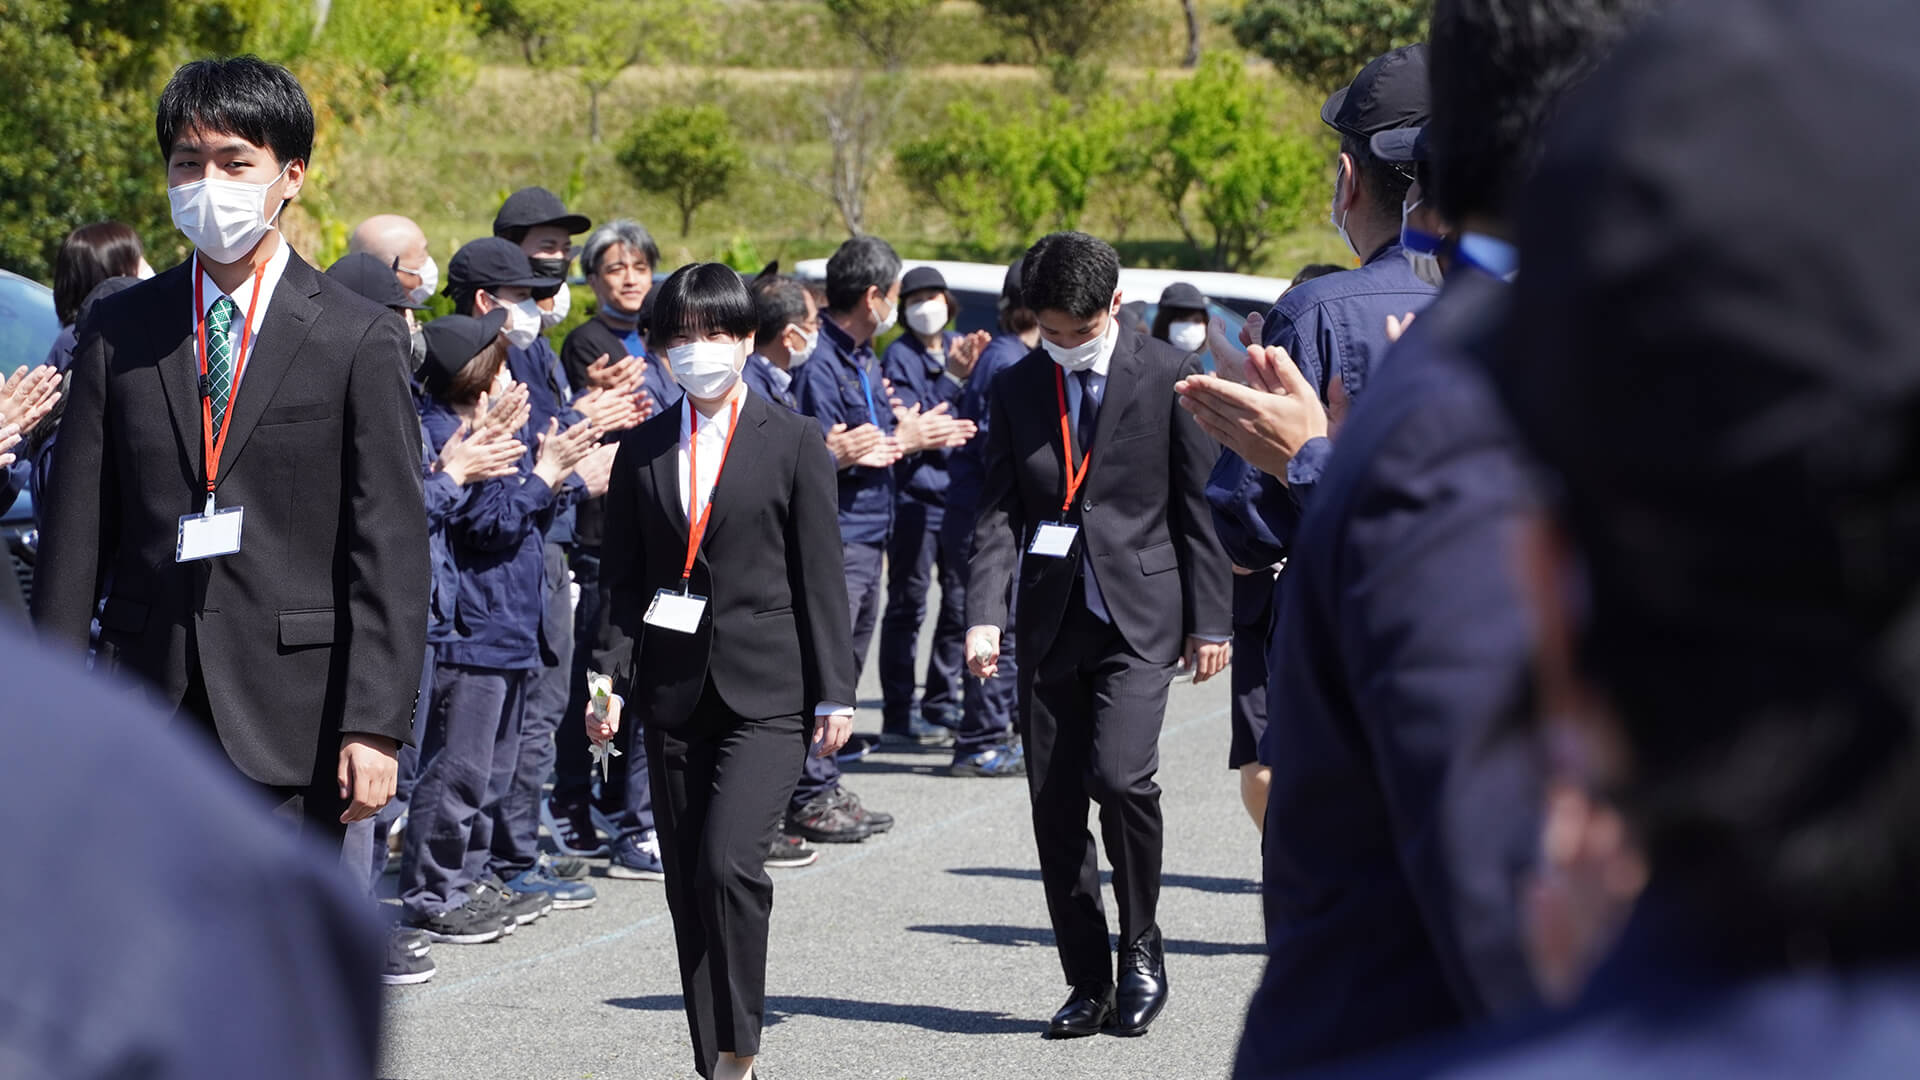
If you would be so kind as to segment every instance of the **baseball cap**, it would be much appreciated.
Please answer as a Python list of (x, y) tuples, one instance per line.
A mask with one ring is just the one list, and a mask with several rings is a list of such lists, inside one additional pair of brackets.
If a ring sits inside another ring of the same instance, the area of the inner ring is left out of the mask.
[(537, 276), (527, 256), (518, 245), (499, 237), (488, 237), (469, 242), (461, 247), (449, 262), (447, 295), (451, 295), (456, 285), (483, 289), (511, 286), (522, 286), (534, 289), (549, 289), (561, 285), (561, 279)]
[(569, 212), (559, 197), (543, 187), (522, 188), (508, 197), (500, 208), (493, 223), (493, 232), (496, 237), (503, 236), (510, 229), (544, 225), (555, 225), (565, 229), (570, 235), (585, 232), (592, 226), (590, 220), (583, 215)]

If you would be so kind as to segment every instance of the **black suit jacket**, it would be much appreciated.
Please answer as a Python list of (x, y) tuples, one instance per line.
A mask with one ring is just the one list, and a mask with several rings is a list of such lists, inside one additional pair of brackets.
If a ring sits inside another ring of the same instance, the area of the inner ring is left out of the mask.
[(425, 638), (429, 579), (419, 426), (409, 389), (407, 331), (399, 318), (322, 275), (291, 252), (242, 373), (218, 477), (218, 504), (246, 509), (241, 552), (185, 564), (174, 562), (179, 518), (204, 506), (205, 481), (191, 261), (99, 303), (77, 350), (50, 488), (33, 605), (42, 630), (84, 650), (97, 597), (103, 594), (99, 662), (148, 680), (171, 706), (181, 703), (196, 655), (215, 726), (230, 757), (245, 774), (266, 785), (302, 785), (334, 769), (341, 733), (371, 733), (409, 742)]
[(1020, 667), (1028, 672), (1052, 645), (1082, 560), (1091, 559), (1102, 597), (1117, 629), (1137, 655), (1153, 663), (1171, 663), (1180, 656), (1187, 634), (1231, 637), (1231, 566), (1216, 536), (1204, 491), (1219, 449), (1177, 404), (1174, 383), (1200, 369), (1196, 361), (1163, 342), (1123, 327), (1113, 355), (1093, 437), (1086, 481), (1064, 522), (1082, 527), (1072, 555), (1065, 558), (1021, 557), (1039, 524), (1060, 521), (1065, 482), (1055, 363), (1038, 348), (996, 378), (990, 393), (990, 422), (967, 600), (968, 625), (1005, 626), (1014, 567), (1020, 572), (1017, 641)]
[(747, 391), (742, 398), (735, 437), (713, 493), (707, 532), (691, 574), (691, 592), (710, 599), (697, 633), (686, 634), (646, 627), (643, 618), (658, 589), (680, 590), (689, 530), (677, 467), (683, 409), (677, 406), (645, 422), (620, 446), (607, 497), (600, 583), (606, 599), (596, 665), (615, 677), (615, 690), (650, 724), (673, 729), (689, 719), (709, 677), (729, 710), (746, 720), (809, 714), (822, 701), (854, 705), (856, 678), (838, 519), (836, 469), (816, 423)]

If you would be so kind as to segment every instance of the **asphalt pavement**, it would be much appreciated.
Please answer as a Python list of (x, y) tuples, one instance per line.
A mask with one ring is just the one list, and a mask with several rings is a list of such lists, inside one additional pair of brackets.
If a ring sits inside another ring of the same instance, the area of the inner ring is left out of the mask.
[[(1043, 1041), (1045, 1020), (1066, 998), (1038, 879), (1025, 781), (949, 777), (949, 750), (885, 749), (847, 769), (846, 784), (868, 804), (899, 818), (892, 832), (853, 846), (821, 845), (822, 858), (810, 868), (772, 872), (776, 884), (761, 1074), (769, 1080), (1022, 1080), (1027, 1077), (1179, 1080), (1225, 1076), (1262, 960), (1257, 832), (1239, 804), (1236, 776), (1228, 771), (1227, 676), (1196, 687), (1179, 680), (1173, 688), (1160, 753), (1167, 837), (1160, 921), (1167, 943), (1171, 1004), (1147, 1036)], [(439, 975), (426, 985), (390, 990), (382, 1076), (394, 1080), (672, 1080), (695, 1076), (678, 982), (671, 924), (659, 883), (607, 880), (601, 859), (592, 878), (601, 898), (589, 909), (554, 913), (498, 944), (433, 947)], [(857, 731), (878, 729), (878, 691), (869, 662)], [(1109, 887), (1109, 923), (1118, 931)]]

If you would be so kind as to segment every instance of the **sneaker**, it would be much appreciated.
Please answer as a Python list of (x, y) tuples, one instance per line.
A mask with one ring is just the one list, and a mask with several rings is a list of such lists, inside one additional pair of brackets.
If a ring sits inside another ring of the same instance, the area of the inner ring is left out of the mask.
[(643, 836), (631, 834), (617, 838), (612, 845), (612, 860), (608, 869), (608, 877), (626, 880), (665, 881), (664, 867), (659, 855), (656, 835), (650, 832)]
[(786, 832), (816, 843), (857, 843), (872, 835), (873, 830), (870, 824), (857, 818), (843, 803), (842, 788), (818, 797), (797, 810), (790, 810), (786, 822)]
[(958, 729), (964, 717), (964, 707), (958, 704), (938, 704), (928, 705), (922, 702), (919, 712), (927, 723), (952, 731)]
[(434, 961), (428, 957), (425, 948), (416, 949), (412, 943), (417, 940), (424, 946), (424, 936), (417, 930), (397, 928), (388, 935), (381, 978), (384, 985), (413, 985), (425, 982), (433, 978), (437, 970)]
[(891, 829), (895, 820), (893, 815), (863, 807), (857, 795), (842, 786), (831, 796), (838, 800), (840, 806), (856, 820), (868, 826), (871, 834), (881, 834)]
[(554, 899), (547, 892), (532, 890), (522, 891), (508, 887), (497, 875), (490, 874), (475, 886), (476, 891), (490, 895), (497, 911), (517, 926), (528, 925), (554, 910)]
[(770, 849), (765, 865), (770, 868), (802, 868), (818, 861), (818, 852), (799, 836), (776, 833), (770, 844)]
[(860, 761), (870, 755), (880, 744), (882, 738), (870, 735), (853, 734), (842, 748), (834, 754), (836, 762), (844, 764)]
[(411, 911), (406, 915), (404, 925), (422, 932), (432, 941), (454, 944), (479, 944), (497, 941), (509, 932), (507, 920), (485, 899), (477, 895), (462, 906), (432, 915), (422, 915)]
[(578, 857), (595, 857), (607, 854), (607, 846), (596, 830), (589, 803), (560, 804), (550, 799), (542, 799), (541, 804), (541, 817), (558, 851), (563, 855)]
[(550, 876), (562, 881), (576, 881), (584, 879), (590, 871), (590, 864), (583, 858), (571, 856), (554, 857), (543, 853), (539, 857), (539, 863)]
[(936, 747), (953, 745), (954, 737), (953, 732), (947, 728), (929, 723), (916, 710), (905, 725), (883, 728), (881, 740), (885, 743)]
[(1023, 748), (1017, 745), (992, 747), (977, 753), (957, 758), (950, 767), (950, 773), (955, 776), (997, 778), (1024, 776), (1026, 772)]
[(423, 931), (409, 927), (397, 925), (390, 928), (390, 937), (396, 939), (400, 945), (413, 955), (424, 956), (430, 952), (431, 940)]
[(577, 881), (565, 881), (553, 876), (540, 863), (535, 866), (506, 883), (508, 888), (519, 893), (544, 893), (551, 898), (553, 910), (569, 910), (593, 906), (598, 896), (591, 885)]

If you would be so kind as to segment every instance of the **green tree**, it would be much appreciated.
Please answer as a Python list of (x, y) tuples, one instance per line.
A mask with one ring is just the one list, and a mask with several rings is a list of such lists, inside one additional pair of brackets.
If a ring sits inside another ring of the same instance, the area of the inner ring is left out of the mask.
[(1431, 13), (1431, 0), (1250, 0), (1242, 10), (1226, 18), (1238, 43), (1310, 86), (1328, 92), (1348, 84), (1367, 62), (1390, 49), (1424, 39)]
[(617, 161), (643, 192), (663, 192), (672, 198), (680, 213), (680, 235), (689, 236), (693, 216), (700, 207), (726, 194), (747, 160), (727, 114), (715, 105), (667, 106), (652, 111), (633, 127), (615, 156)]
[(604, 94), (625, 70), (638, 64), (700, 52), (707, 43), (704, 29), (712, 10), (706, 0), (489, 0), (480, 7), (489, 27), (519, 44), (530, 65), (545, 70), (571, 70), (588, 94), (590, 140), (599, 143), (602, 134), (601, 107)]
[(1271, 237), (1307, 223), (1326, 188), (1327, 149), (1323, 139), (1277, 130), (1272, 96), (1251, 81), (1239, 60), (1216, 56), (1206, 59), (1191, 78), (1174, 83), (1153, 109), (1154, 140), (1148, 166), (1151, 184), (1186, 241), (1220, 270), (1245, 271), (1258, 265), (1261, 248)]
[(1113, 37), (1117, 27), (1125, 25), (1138, 6), (1138, 0), (980, 0), (981, 6), (990, 17), (1026, 41), (1038, 58), (1061, 57), (1071, 60), (1081, 60), (1098, 44)]
[(824, 0), (835, 29), (864, 47), (887, 73), (898, 73), (921, 54), (929, 41), (927, 25), (941, 0)]

